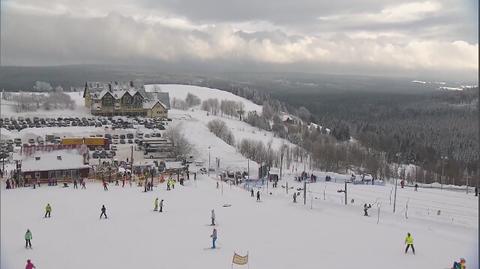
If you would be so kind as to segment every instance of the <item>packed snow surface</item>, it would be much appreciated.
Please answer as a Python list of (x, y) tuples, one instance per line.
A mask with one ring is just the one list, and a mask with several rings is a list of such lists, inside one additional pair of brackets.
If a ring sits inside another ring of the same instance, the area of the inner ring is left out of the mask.
[[(334, 193), (344, 185), (339, 183), (311, 183), (323, 191), (325, 184), (329, 191), (326, 200), (319, 194), (316, 200), (313, 194), (304, 206), (301, 196), (295, 205), (291, 199), (292, 190), (287, 195), (284, 188), (261, 189), (261, 202), (256, 202), (249, 192), (239, 187), (222, 184), (217, 190), (215, 180), (200, 175), (196, 181), (190, 180), (184, 186), (176, 185), (174, 190), (166, 191), (165, 183), (144, 194), (142, 187), (112, 186), (105, 192), (99, 183), (89, 183), (86, 190), (44, 186), (36, 189), (26, 188), (7, 190), (2, 185), (1, 206), (1, 234), (2, 268), (20, 268), (29, 258), (40, 268), (66, 268), (73, 269), (96, 268), (228, 268), (234, 252), (250, 255), (250, 268), (448, 268), (454, 260), (464, 256), (473, 265), (478, 228), (476, 198), (462, 193), (423, 189), (417, 192), (410, 189), (400, 189), (398, 195), (401, 199), (395, 215), (391, 214), (391, 206), (382, 204), (380, 221), (377, 225), (377, 208), (371, 209), (371, 217), (363, 217), (360, 205), (341, 205), (342, 196)], [(412, 217), (405, 219), (401, 208), (406, 197), (410, 197), (410, 204), (438, 207), (463, 215), (464, 219), (451, 221), (435, 214), (419, 218), (412, 207)], [(389, 195), (390, 186), (351, 186), (351, 198), (370, 201), (376, 196)], [(216, 211), (219, 249), (210, 250), (210, 210)], [(413, 233), (416, 255), (404, 254), (404, 238), (407, 232)], [(27, 228), (33, 232), (33, 250), (25, 249), (23, 237)], [(152, 211), (155, 197), (165, 200), (165, 212), (160, 213)], [(53, 206), (52, 219), (43, 219), (44, 207), (48, 202)], [(101, 205), (106, 205), (109, 220), (99, 219)]]

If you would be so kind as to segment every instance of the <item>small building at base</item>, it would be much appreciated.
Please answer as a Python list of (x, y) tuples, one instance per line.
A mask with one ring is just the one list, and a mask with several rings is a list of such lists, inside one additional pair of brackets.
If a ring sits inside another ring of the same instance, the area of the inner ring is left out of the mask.
[(76, 150), (58, 150), (60, 151), (44, 152), (28, 157), (22, 160), (22, 175), (26, 182), (38, 181), (44, 183), (54, 179), (58, 181), (72, 181), (73, 179), (77, 179), (88, 177), (90, 170), (87, 156), (81, 154)]

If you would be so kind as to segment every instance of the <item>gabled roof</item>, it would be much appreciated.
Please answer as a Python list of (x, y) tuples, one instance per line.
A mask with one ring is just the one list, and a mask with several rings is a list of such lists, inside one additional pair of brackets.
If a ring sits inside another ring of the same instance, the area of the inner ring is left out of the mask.
[(144, 108), (151, 109), (156, 105), (159, 104), (165, 108), (167, 109), (166, 105), (161, 102), (162, 101), (157, 100), (156, 101), (152, 101), (144, 102), (143, 105)]

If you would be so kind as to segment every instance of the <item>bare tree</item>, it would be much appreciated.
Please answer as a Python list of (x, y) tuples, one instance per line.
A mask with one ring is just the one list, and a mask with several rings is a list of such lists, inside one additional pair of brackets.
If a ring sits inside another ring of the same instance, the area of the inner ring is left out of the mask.
[(230, 145), (234, 145), (235, 141), (234, 136), (224, 121), (217, 119), (210, 121), (207, 125), (210, 131), (225, 142)]
[(217, 115), (219, 110), (219, 103), (218, 99), (214, 98), (209, 98), (211, 99), (204, 100), (202, 103), (202, 110), (204, 110), (212, 114), (213, 115)]
[(188, 93), (185, 100), (186, 103), (189, 108), (195, 106), (200, 105), (201, 101), (200, 98), (193, 94), (189, 93)]
[(173, 143), (174, 147), (174, 152), (175, 156), (180, 157), (185, 157), (192, 152), (193, 148), (193, 147), (188, 141), (182, 132), (181, 129), (180, 125), (173, 125), (175, 126), (171, 126), (165, 131), (164, 136), (169, 139)]

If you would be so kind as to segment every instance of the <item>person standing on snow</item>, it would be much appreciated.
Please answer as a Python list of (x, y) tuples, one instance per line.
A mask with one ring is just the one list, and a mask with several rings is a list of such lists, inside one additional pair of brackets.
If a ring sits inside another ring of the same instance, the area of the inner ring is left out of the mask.
[(164, 199), (163, 201), (163, 198), (160, 202), (160, 207), (159, 212), (163, 212)]
[(48, 218), (50, 218), (52, 209), (49, 203), (47, 203), (45, 210), (46, 211), (44, 217), (45, 218), (47, 218), (48, 215)]
[(415, 187), (414, 190), (414, 191), (418, 191), (418, 184), (416, 183), (414, 187)]
[(215, 224), (215, 213), (213, 208), (211, 211), (211, 226), (214, 226)]
[(251, 192), (251, 197), (254, 197), (254, 191), (252, 187)]
[(210, 248), (215, 249), (216, 247), (216, 243), (215, 245), (217, 238), (217, 230), (214, 228), (212, 233), (210, 237), (212, 238), (212, 247)]
[(108, 184), (104, 179), (103, 184), (103, 186), (105, 191), (108, 191), (108, 186), (107, 188)]
[(260, 201), (260, 191), (257, 191), (257, 196), (256, 194), (257, 198), (257, 201)]
[(298, 193), (294, 192), (293, 197), (293, 202), (296, 203), (297, 194)]
[(106, 210), (105, 206), (103, 205), (102, 205), (100, 218), (101, 220), (102, 216), (106, 217), (104, 218), (107, 219)]
[(28, 258), (27, 263), (25, 267), (25, 269), (32, 269), (36, 268), (34, 264), (30, 262), (32, 261), (29, 259)]
[(411, 247), (414, 255), (415, 255), (415, 251), (413, 243), (413, 238), (410, 233), (407, 233), (407, 237), (405, 239), (405, 243), (407, 246), (405, 250), (405, 255), (410, 247)]
[(74, 189), (78, 189), (78, 183), (76, 179), (75, 178), (73, 182), (74, 186), (73, 187)]
[(159, 201), (158, 197), (157, 197), (154, 202), (154, 211), (158, 211)]
[(32, 241), (32, 234), (30, 230), (28, 228), (27, 231), (25, 234), (25, 241), (26, 243), (25, 248), (29, 248), (28, 247), (32, 248), (31, 239)]
[(369, 205), (365, 204), (364, 205), (364, 216), (369, 216), (368, 213), (368, 209), (372, 208), (371, 207), (370, 203)]

